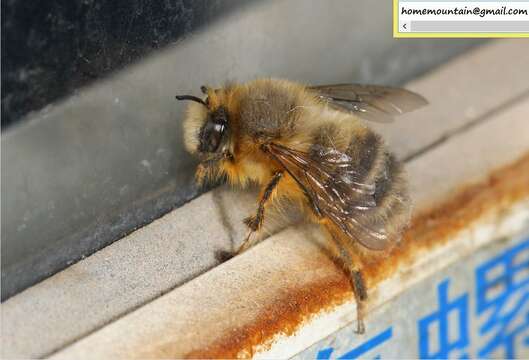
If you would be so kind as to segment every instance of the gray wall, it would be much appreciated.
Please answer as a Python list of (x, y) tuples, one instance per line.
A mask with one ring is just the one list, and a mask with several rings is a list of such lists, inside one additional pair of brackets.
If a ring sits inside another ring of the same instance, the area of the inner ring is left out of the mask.
[(198, 93), (201, 84), (220, 85), (227, 80), (245, 80), (260, 76), (284, 77), (309, 83), (362, 82), (400, 84), (442, 63), (482, 41), (467, 40), (393, 39), (390, 1), (320, 1), (292, 0), (262, 2), (236, 10), (214, 23), (198, 29), (182, 39), (101, 81), (80, 90), (68, 98), (28, 115), (26, 120), (2, 133), (2, 298), (9, 296), (117, 239), (197, 195), (192, 179), (195, 162), (183, 151), (180, 122), (184, 105), (173, 100), (176, 93)]

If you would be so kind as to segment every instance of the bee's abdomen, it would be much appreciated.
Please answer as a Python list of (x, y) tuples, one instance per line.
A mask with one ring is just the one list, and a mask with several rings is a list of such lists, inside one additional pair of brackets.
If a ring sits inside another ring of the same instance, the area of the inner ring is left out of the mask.
[[(362, 218), (366, 225), (374, 228), (382, 225), (390, 236), (398, 236), (409, 220), (410, 204), (407, 185), (401, 163), (397, 160), (393, 154), (389, 153), (381, 137), (377, 134), (365, 128), (348, 131), (334, 124), (327, 124), (320, 127), (314, 134), (314, 144), (311, 149), (311, 156), (316, 160), (321, 162), (321, 148), (334, 148), (345, 153), (348, 157), (354, 171), (354, 181), (364, 184), (375, 185), (373, 197), (376, 205), (366, 210), (353, 210), (360, 200), (352, 196), (347, 197), (351, 202), (350, 209), (353, 213)], [(332, 170), (333, 179), (339, 179), (344, 175), (340, 166)], [(341, 189), (343, 193), (348, 189)]]
[[(354, 181), (366, 184), (370, 184), (374, 183), (384, 170), (391, 163), (387, 163), (387, 153), (383, 141), (380, 136), (366, 128), (362, 127), (357, 129), (344, 128), (334, 123), (328, 123), (317, 128), (313, 134), (313, 144), (310, 150), (310, 156), (319, 163), (325, 162), (325, 157), (328, 152), (336, 150), (347, 155), (347, 161), (351, 164), (351, 168), (354, 172)], [(335, 178), (339, 178), (345, 174), (340, 174), (345, 168), (335, 165), (332, 169), (332, 174)], [(381, 186), (387, 186), (381, 182)], [(326, 166), (330, 165), (328, 162)]]
[(398, 236), (409, 220), (410, 208), (410, 202), (407, 183), (402, 165), (387, 149), (382, 138), (377, 134), (369, 130), (364, 133), (358, 134), (352, 138), (347, 151), (348, 155), (352, 158), (356, 158), (357, 166), (362, 182), (375, 185), (374, 198), (376, 206), (368, 210), (364, 210), (373, 224), (382, 224), (390, 236)]
[(384, 164), (379, 173), (375, 181), (375, 191), (374, 198), (377, 205), (375, 209), (371, 210), (373, 216), (375, 216), (380, 220), (388, 222), (385, 227), (387, 230), (400, 232), (404, 226), (406, 226), (409, 220), (411, 208), (407, 182), (405, 176), (401, 163), (397, 160), (393, 154), (386, 152)]

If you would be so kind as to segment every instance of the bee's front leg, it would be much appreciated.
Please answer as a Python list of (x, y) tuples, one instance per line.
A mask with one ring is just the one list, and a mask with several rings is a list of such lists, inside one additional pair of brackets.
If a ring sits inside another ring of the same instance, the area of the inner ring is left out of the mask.
[(270, 181), (264, 189), (261, 196), (256, 214), (256, 215), (244, 219), (244, 223), (251, 229), (247, 237), (237, 251), (237, 254), (241, 253), (247, 249), (252, 245), (251, 238), (252, 234), (260, 229), (263, 223), (264, 219), (265, 206), (267, 205), (273, 193), (280, 181), (283, 176), (283, 171), (279, 171), (275, 173)]

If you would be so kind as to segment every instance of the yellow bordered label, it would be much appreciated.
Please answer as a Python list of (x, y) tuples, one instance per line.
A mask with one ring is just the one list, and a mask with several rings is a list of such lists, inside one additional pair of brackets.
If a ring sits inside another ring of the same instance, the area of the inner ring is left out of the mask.
[(400, 9), (399, 4), (400, 0), (393, 0), (393, 37), (396, 38), (529, 38), (529, 32), (423, 32), (411, 31), (412, 29), (402, 29), (399, 27), (411, 26), (410, 24), (400, 23), (399, 10)]

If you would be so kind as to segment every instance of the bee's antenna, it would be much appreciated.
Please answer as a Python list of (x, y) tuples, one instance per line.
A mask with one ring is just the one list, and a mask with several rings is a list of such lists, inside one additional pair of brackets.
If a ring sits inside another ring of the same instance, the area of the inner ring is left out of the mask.
[(200, 103), (205, 106), (207, 107), (207, 105), (204, 100), (201, 99), (195, 96), (189, 95), (179, 95), (175, 96), (177, 100), (189, 100)]

